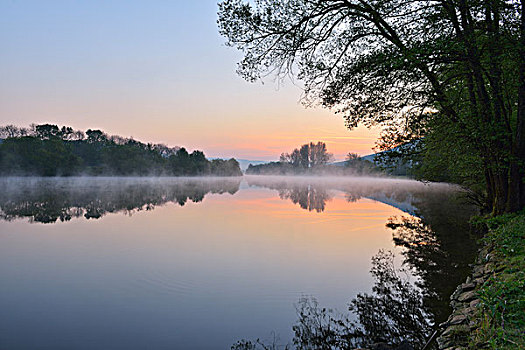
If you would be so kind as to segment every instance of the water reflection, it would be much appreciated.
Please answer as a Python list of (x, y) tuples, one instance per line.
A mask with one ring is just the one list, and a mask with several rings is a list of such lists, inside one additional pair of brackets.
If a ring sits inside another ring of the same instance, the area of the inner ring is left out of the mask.
[(0, 213), (0, 219), (10, 221), (19, 218), (28, 218), (30, 222), (47, 223), (53, 223), (57, 221), (68, 221), (74, 218), (98, 219), (107, 214), (121, 212), (131, 215), (134, 211), (152, 210), (157, 206), (172, 202), (184, 207), (186, 201), (201, 202), (208, 193), (226, 193), (235, 194), (239, 189), (240, 179), (230, 178), (210, 178), (206, 179), (176, 178), (155, 179), (149, 178), (73, 178), (59, 179), (37, 178), (8, 178), (0, 180)]
[(326, 202), (330, 200), (332, 197), (325, 189), (319, 186), (307, 185), (302, 186), (294, 186), (291, 188), (283, 188), (279, 189), (279, 197), (284, 200), (288, 199), (292, 201), (294, 204), (298, 204), (301, 208), (310, 211), (322, 212), (325, 210)]
[(374, 278), (375, 282), (371, 293), (361, 293), (349, 303), (349, 311), (356, 315), (357, 321), (353, 321), (330, 310), (320, 308), (314, 299), (302, 298), (298, 305), (299, 320), (294, 327), (295, 337), (294, 341), (298, 348), (323, 348), (350, 349), (358, 347), (367, 347), (373, 344), (383, 343), (397, 345), (407, 342), (412, 346), (420, 348), (424, 345), (431, 328), (428, 320), (429, 316), (423, 305), (420, 291), (411, 284), (407, 277), (407, 270), (395, 268), (393, 252), (381, 251), (372, 258), (372, 268), (370, 272)]
[[(298, 305), (298, 319), (293, 327), (295, 348), (350, 348), (383, 341), (394, 345), (407, 341), (419, 348), (435, 325), (445, 320), (449, 313), (448, 299), (453, 290), (464, 278), (477, 250), (466, 223), (473, 208), (453, 199), (458, 189), (445, 185), (428, 185), (412, 181), (383, 179), (284, 178), (247, 176), (244, 181), (255, 191), (240, 192), (236, 197), (220, 196), (211, 210), (204, 205), (184, 207), (184, 212), (164, 211), (156, 220), (152, 214), (140, 219), (160, 227), (147, 236), (139, 229), (134, 235), (129, 223), (121, 222), (127, 229), (126, 238), (119, 241), (116, 249), (107, 234), (71, 237), (91, 243), (97, 237), (113, 249), (106, 249), (111, 260), (124, 243), (133, 246), (125, 252), (140, 252), (151, 246), (150, 250), (124, 260), (119, 276), (129, 273), (129, 264), (137, 263), (136, 270), (144, 268), (146, 261), (167, 274), (177, 271), (176, 277), (192, 281), (198, 276), (202, 277), (187, 298), (207, 295), (192, 302), (200, 308), (202, 301), (210, 302), (208, 292), (226, 290), (224, 306), (216, 315), (210, 311), (214, 304), (219, 304), (216, 295), (203, 313), (222, 320), (225, 311), (240, 307), (238, 294), (245, 290), (255, 297), (266, 287), (273, 293), (281, 287), (288, 295), (297, 290), (312, 290), (307, 286), (318, 284), (330, 291), (346, 277), (350, 284), (360, 285), (357, 276), (367, 275), (367, 267), (360, 260), (368, 260), (380, 247), (377, 240), (381, 233), (391, 249), (400, 248), (402, 268), (396, 268), (393, 255), (385, 250), (372, 257), (371, 275), (374, 279), (370, 293), (347, 292), (346, 284), (342, 296), (349, 301), (349, 310), (343, 314), (323, 308), (312, 298), (302, 298)], [(13, 179), (0, 179), (0, 219), (8, 221), (26, 217), (30, 222), (50, 223), (78, 218), (97, 219), (109, 213), (131, 214), (137, 211), (150, 210), (169, 202), (182, 206), (189, 201), (201, 202), (208, 193), (237, 193), (241, 187), (241, 179), (171, 179), (123, 178)], [(235, 345), (237, 349), (255, 349), (257, 342), (241, 341)], [(71, 255), (69, 263), (55, 266), (69, 266), (83, 256), (81, 251)], [(159, 305), (159, 311), (174, 302), (169, 294)], [(150, 296), (144, 292), (129, 305), (138, 305)], [(192, 308), (179, 323), (181, 328), (194, 314)], [(20, 254), (11, 254), (7, 262), (23, 260)], [(110, 285), (116, 278), (112, 275), (100, 285)], [(20, 290), (13, 288), (12, 299), (17, 300)], [(88, 254), (84, 266), (90, 266), (92, 256)], [(62, 256), (63, 251), (54, 251), (48, 256)], [(219, 321), (210, 321), (209, 327), (218, 327)], [(208, 260), (205, 270), (197, 268)], [(26, 239), (13, 234), (9, 239)], [(270, 199), (260, 199), (270, 191)], [(28, 256), (38, 256), (40, 248)], [(112, 261), (103, 267), (119, 265)], [(392, 236), (385, 235), (385, 224)], [(268, 284), (259, 282), (266, 275)], [(144, 313), (148, 314), (150, 305), (146, 305)], [(297, 210), (289, 202), (305, 210)], [(73, 244), (73, 250), (83, 245)], [(22, 240), (19, 247), (27, 248)], [(31, 264), (31, 270), (40, 264)], [(254, 263), (256, 268), (246, 269)], [(20, 280), (17, 275), (12, 284)]]
[[(392, 206), (412, 215), (421, 216), (425, 215), (424, 210), (429, 206), (427, 202), (438, 203), (447, 202), (458, 192), (458, 188), (445, 184), (427, 184), (410, 180), (379, 178), (346, 178), (280, 177), (246, 176), (247, 185), (277, 190), (281, 199), (288, 199), (302, 208), (309, 211), (324, 212), (327, 203), (333, 198), (333, 191), (343, 192), (347, 201), (351, 203), (356, 202), (362, 198), (368, 198)], [(466, 211), (461, 208), (461, 212)]]
[[(457, 285), (463, 281), (469, 270), (468, 264), (474, 260), (477, 249), (475, 238), (469, 233), (468, 218), (474, 213), (474, 208), (459, 197), (457, 189), (444, 185), (427, 186), (421, 183), (412, 183), (408, 186), (391, 181), (362, 184), (358, 182), (309, 183), (293, 187), (284, 179), (276, 180), (269, 184), (256, 178), (248, 181), (252, 185), (278, 189), (281, 199), (289, 199), (298, 204), (304, 209), (323, 211), (327, 200), (331, 198), (328, 191), (336, 189), (343, 192), (348, 202), (354, 202), (364, 197), (376, 200), (398, 208), (411, 215), (390, 218), (385, 226), (392, 230), (393, 243), (402, 249), (403, 262), (401, 269), (394, 268), (393, 255), (382, 251), (372, 258), (372, 274), (375, 280), (372, 294), (360, 294), (349, 302), (349, 310), (355, 317), (342, 317), (332, 311), (319, 307), (315, 300), (303, 299), (298, 303), (298, 322), (294, 327), (294, 345), (298, 348), (333, 348), (344, 349), (384, 342), (393, 345), (399, 345), (405, 342), (416, 348), (423, 346), (437, 324), (444, 322), (450, 313), (449, 297)], [(406, 273), (416, 277), (415, 282), (411, 283), (400, 277)], [(257, 344), (244, 341), (249, 345), (257, 347)]]
[[(302, 297), (296, 306), (298, 319), (293, 328), (294, 333), (293, 348), (298, 349), (352, 349), (364, 347), (369, 348), (379, 344), (389, 344), (393, 346), (404, 346), (403, 349), (422, 348), (432, 330), (428, 315), (422, 302), (422, 292), (407, 279), (408, 273), (404, 268), (399, 269), (395, 267), (393, 252), (380, 250), (372, 259), (372, 267), (371, 272), (375, 282), (371, 293), (361, 293), (349, 303), (349, 310), (355, 316), (346, 315), (333, 310), (322, 307), (314, 297)], [(242, 339), (232, 346), (232, 350), (292, 349), (292, 344), (279, 344), (275, 339), (271, 342), (253, 341)], [(392, 349), (386, 345), (380, 349)]]

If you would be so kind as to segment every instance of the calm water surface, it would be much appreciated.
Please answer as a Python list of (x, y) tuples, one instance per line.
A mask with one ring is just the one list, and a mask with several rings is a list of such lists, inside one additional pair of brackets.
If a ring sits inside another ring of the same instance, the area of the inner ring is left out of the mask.
[(423, 291), (430, 318), (439, 323), (447, 317), (447, 297), (464, 277), (475, 252), (475, 246), (464, 225), (467, 212), (464, 204), (454, 200), (456, 189), (446, 185), (430, 185), (405, 180), (255, 177), (239, 179), (221, 179), (69, 178), (65, 179), (11, 178), (0, 181), (0, 349), (227, 349), (240, 338), (270, 338), (274, 332), (285, 342), (293, 337), (291, 327), (297, 319), (294, 304), (303, 296), (315, 296), (321, 305), (344, 311), (350, 299), (372, 288), (371, 259), (381, 249), (394, 251), (397, 265), (405, 264), (413, 270), (412, 277)]

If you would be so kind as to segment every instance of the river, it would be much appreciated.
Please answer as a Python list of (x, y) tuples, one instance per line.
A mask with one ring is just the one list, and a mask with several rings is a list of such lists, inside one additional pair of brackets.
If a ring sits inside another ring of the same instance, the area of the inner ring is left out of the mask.
[(361, 293), (371, 294), (377, 276), (370, 273), (374, 257), (392, 251), (394, 268), (406, 270), (400, 274), (421, 298), (422, 315), (432, 324), (444, 321), (449, 314), (448, 297), (467, 274), (476, 252), (475, 238), (470, 235), (465, 221), (472, 213), (456, 187), (444, 184), (426, 184), (409, 180), (376, 178), (305, 178), (245, 176), (238, 178), (3, 178), (0, 183), (0, 349), (227, 349), (239, 339), (277, 339), (281, 343), (291, 342), (299, 300), (315, 298), (321, 306), (335, 309), (357, 320), (347, 309), (350, 300)]

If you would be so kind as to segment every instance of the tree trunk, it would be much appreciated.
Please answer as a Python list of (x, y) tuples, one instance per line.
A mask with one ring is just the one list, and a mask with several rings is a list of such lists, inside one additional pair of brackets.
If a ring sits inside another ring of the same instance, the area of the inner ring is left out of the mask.
[(508, 201), (509, 187), (508, 189), (509, 183), (508, 176), (506, 176), (507, 172), (502, 170), (503, 169), (499, 169), (495, 172), (494, 176), (494, 194), (495, 192), (492, 215), (501, 215), (507, 211), (507, 205)]
[(521, 59), (519, 78), (518, 96), (517, 129), (517, 136), (516, 138), (519, 172), (521, 176), (520, 180), (520, 194), (519, 207), (520, 209), (525, 207), (525, 182), (524, 184), (525, 176), (525, 0), (521, 0), (521, 5), (520, 44), (519, 52)]
[(509, 201), (507, 206), (507, 210), (513, 212), (525, 208), (525, 120), (525, 34), (525, 0), (521, 0), (521, 7), (520, 33), (519, 50), (519, 56), (521, 59), (519, 70), (518, 101), (516, 132), (514, 151), (514, 160), (511, 167), (510, 189), (513, 195), (509, 196)]

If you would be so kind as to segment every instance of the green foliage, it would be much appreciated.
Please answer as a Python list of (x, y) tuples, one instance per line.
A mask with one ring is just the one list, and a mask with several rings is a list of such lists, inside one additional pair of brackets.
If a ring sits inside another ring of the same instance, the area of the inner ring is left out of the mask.
[(481, 343), (485, 348), (494, 349), (525, 349), (525, 341), (523, 335), (523, 329), (525, 329), (525, 212), (517, 214), (500, 216), (484, 221), (492, 229), (484, 240), (487, 245), (492, 248), (491, 254), (494, 254), (494, 260), (498, 262), (497, 268), (498, 272), (492, 275), (480, 290), (481, 308), (477, 323), (478, 329), (472, 337), (470, 347), (478, 349)]
[(256, 166), (250, 165), (245, 173), (250, 174), (255, 174), (260, 175), (264, 174), (269, 175), (281, 175), (304, 174), (310, 173), (324, 169), (329, 161), (333, 158), (332, 154), (328, 153), (326, 145), (324, 142), (311, 142), (294, 149), (291, 153), (282, 153), (279, 162), (271, 162), (266, 164), (254, 165)]
[(328, 153), (327, 148), (325, 143), (320, 141), (316, 143), (312, 142), (303, 145), (298, 149), (294, 149), (290, 154), (286, 153), (282, 153), (280, 157), (280, 162), (290, 164), (294, 168), (311, 169), (320, 167), (328, 163), (333, 158), (332, 154)]
[(358, 175), (368, 175), (380, 172), (380, 169), (370, 161), (358, 157), (353, 159), (353, 156), (349, 159), (347, 155), (347, 159), (344, 165), (345, 169), (348, 173), (352, 173)]
[(171, 149), (163, 145), (145, 144), (132, 139), (127, 139), (116, 136), (109, 136), (99, 130), (88, 130), (85, 137), (83, 132), (75, 131), (69, 127), (60, 128), (55, 125), (45, 124), (35, 126), (30, 130), (12, 126), (0, 127), (0, 133), (4, 136), (8, 136), (0, 145), (0, 175), (9, 176), (20, 175), (55, 176), (88, 175), (106, 175), (129, 176), (159, 175), (172, 176), (201, 176), (205, 175), (224, 176), (238, 176), (242, 175), (238, 162), (233, 159), (227, 161), (215, 160), (211, 162), (207, 160), (203, 152), (196, 150), (189, 155), (185, 148)]
[(71, 145), (66, 144), (60, 140), (55, 138), (47, 139), (41, 139), (30, 136), (25, 136), (20, 138), (10, 138), (5, 140), (0, 146), (0, 173), (10, 175), (14, 175), (22, 173), (29, 173), (41, 176), (50, 176), (71, 175), (78, 171), (82, 160), (73, 153)]
[(258, 175), (291, 175), (300, 173), (297, 166), (296, 168), (291, 164), (280, 162), (270, 162), (270, 163), (254, 165), (250, 164), (247, 169), (245, 174)]
[(234, 159), (232, 158), (228, 160), (217, 159), (211, 160), (211, 174), (219, 176), (225, 176), (229, 174), (231, 176), (239, 176), (243, 174), (240, 170), (239, 163)]
[(367, 175), (380, 173), (378, 168), (371, 162), (361, 159), (357, 155), (352, 154), (352, 158), (347, 160), (344, 167), (327, 164), (333, 159), (333, 155), (329, 153), (324, 142), (311, 142), (295, 149), (290, 153), (282, 153), (279, 162), (272, 162), (264, 164), (254, 165), (250, 164), (246, 172), (247, 174), (262, 175), (301, 175), (312, 174), (321, 175), (325, 174), (330, 175)]
[[(281, 80), (293, 74), (303, 81), (307, 106), (319, 104), (341, 114), (350, 129), (361, 123), (369, 127), (379, 125), (386, 129), (379, 146), (381, 150), (391, 149), (415, 140), (426, 140), (420, 150), (410, 155), (420, 168), (416, 174), (423, 179), (455, 182), (468, 187), (495, 215), (525, 207), (525, 61), (524, 8), (516, 1), (471, 0), (438, 2), (394, 0), (352, 0), (338, 1), (310, 0), (261, 1), (223, 0), (219, 5), (219, 32), (227, 39), (227, 44), (240, 50), (244, 55), (238, 66), (238, 73), (250, 82), (272, 75)], [(299, 150), (303, 166), (305, 153)]]
[(421, 142), (421, 151), (418, 155), (418, 162), (414, 169), (414, 173), (417, 178), (433, 181), (457, 183), (481, 195), (485, 191), (486, 185), (483, 169), (483, 160), (476, 149), (462, 136), (462, 131), (454, 130), (455, 125), (443, 121), (436, 117), (432, 124), (433, 126), (426, 136)]

